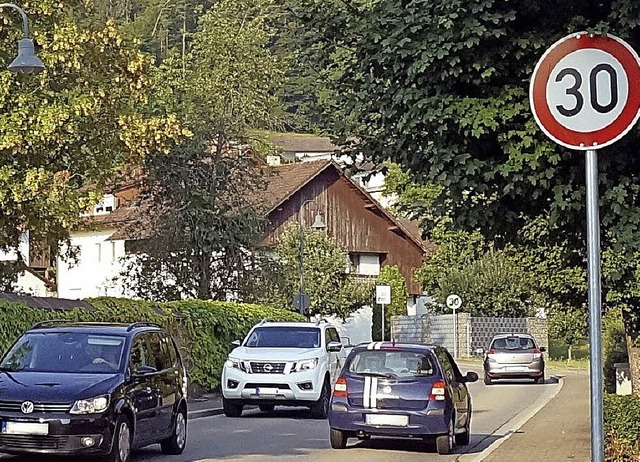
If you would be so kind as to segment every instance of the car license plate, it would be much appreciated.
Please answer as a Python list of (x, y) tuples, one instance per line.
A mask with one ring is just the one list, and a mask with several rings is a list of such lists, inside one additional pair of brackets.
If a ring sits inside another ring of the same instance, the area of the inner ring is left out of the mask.
[(408, 416), (400, 415), (371, 414), (367, 414), (365, 418), (365, 422), (370, 425), (402, 426), (408, 426), (409, 422)]
[(256, 395), (260, 396), (271, 395), (277, 395), (280, 389), (276, 388), (258, 387), (256, 387)]
[(48, 435), (49, 431), (48, 423), (22, 422), (2, 421), (2, 433), (5, 434), (28, 435)]
[(526, 369), (520, 366), (511, 366), (506, 368), (508, 372), (509, 371), (523, 371)]

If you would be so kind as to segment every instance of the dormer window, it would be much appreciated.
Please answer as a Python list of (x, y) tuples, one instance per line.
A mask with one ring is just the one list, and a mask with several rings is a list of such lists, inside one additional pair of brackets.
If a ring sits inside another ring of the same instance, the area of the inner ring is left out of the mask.
[(106, 194), (99, 203), (94, 206), (93, 215), (99, 215), (111, 213), (116, 208), (116, 204), (117, 198), (112, 194)]

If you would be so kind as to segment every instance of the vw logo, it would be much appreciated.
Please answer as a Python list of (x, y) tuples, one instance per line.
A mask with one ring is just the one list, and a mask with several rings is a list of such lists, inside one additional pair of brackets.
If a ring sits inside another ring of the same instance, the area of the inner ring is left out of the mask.
[(30, 401), (26, 401), (21, 404), (21, 409), (22, 413), (27, 414), (31, 414), (34, 410), (34, 403)]
[(263, 370), (268, 373), (269, 373), (273, 370), (273, 366), (272, 365), (267, 363), (263, 365)]

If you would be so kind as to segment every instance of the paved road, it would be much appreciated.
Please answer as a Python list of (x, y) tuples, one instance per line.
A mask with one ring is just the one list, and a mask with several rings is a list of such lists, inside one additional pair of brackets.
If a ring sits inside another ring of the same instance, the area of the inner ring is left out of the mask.
[[(394, 440), (375, 438), (366, 442), (350, 439), (348, 448), (340, 452), (330, 449), (328, 438), (328, 424), (324, 421), (311, 419), (305, 409), (291, 408), (277, 408), (273, 413), (265, 414), (256, 409), (246, 410), (242, 418), (230, 419), (223, 415), (189, 420), (188, 448), (183, 455), (170, 457), (162, 455), (157, 445), (136, 452), (133, 461), (145, 462), (248, 461), (272, 462), (303, 457), (309, 461), (327, 462), (347, 459), (351, 462), (402, 461), (426, 460), (451, 461), (459, 459), (463, 453), (479, 454), (496, 439), (490, 435), (508, 422), (531, 413), (557, 392), (558, 385), (550, 379), (543, 385), (536, 385), (525, 381), (496, 384), (488, 387), (479, 382), (470, 385), (474, 408), (470, 446), (457, 448), (455, 455), (439, 456), (435, 453), (435, 448), (418, 440)], [(6, 457), (7, 462), (37, 462), (48, 460), (34, 457)], [(471, 367), (477, 370), (477, 364)]]

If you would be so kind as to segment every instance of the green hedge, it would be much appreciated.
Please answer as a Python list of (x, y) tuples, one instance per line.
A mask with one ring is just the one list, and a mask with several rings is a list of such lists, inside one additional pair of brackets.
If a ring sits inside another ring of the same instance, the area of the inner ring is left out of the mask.
[(231, 347), (231, 341), (243, 338), (252, 326), (263, 318), (286, 321), (303, 320), (302, 316), (292, 311), (276, 309), (259, 305), (224, 302), (195, 300), (161, 303), (105, 297), (86, 300), (95, 308), (91, 311), (82, 309), (64, 312), (29, 308), (21, 304), (11, 303), (0, 300), (0, 346), (4, 352), (22, 332), (36, 322), (51, 319), (65, 319), (81, 321), (124, 322), (148, 321), (158, 323), (167, 329), (176, 338), (188, 367), (190, 381), (209, 391), (218, 388), (223, 364)]
[(636, 460), (640, 460), (640, 397), (626, 396), (621, 396), (609, 394), (604, 394), (604, 431), (606, 439), (606, 460), (618, 462)]

